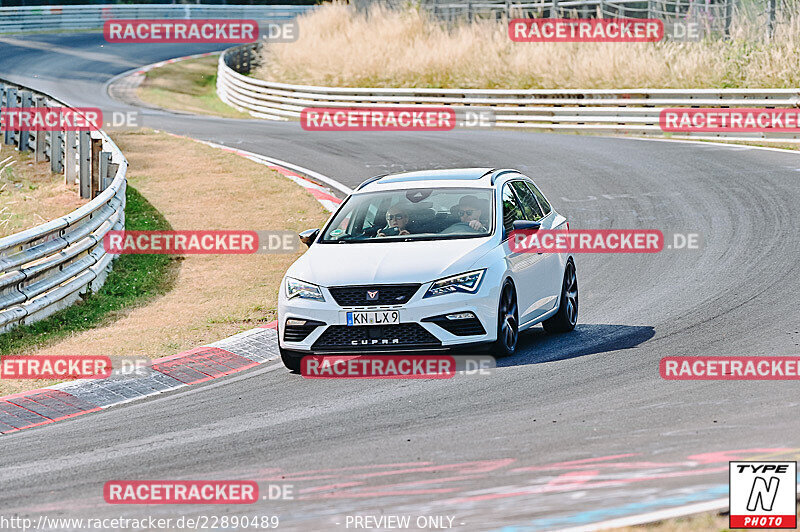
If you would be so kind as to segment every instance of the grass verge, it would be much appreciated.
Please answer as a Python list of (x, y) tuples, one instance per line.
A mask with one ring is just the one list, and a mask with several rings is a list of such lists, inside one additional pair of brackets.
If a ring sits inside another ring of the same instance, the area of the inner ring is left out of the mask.
[[(103, 289), (129, 302), (126, 307), (105, 306), (105, 315), (90, 323), (92, 312), (69, 322), (86, 321), (87, 327), (73, 327), (45, 342), (42, 335), (31, 335), (27, 342), (0, 335), (0, 341), (9, 342), (0, 352), (10, 354), (107, 356), (137, 358), (166, 356), (212, 342), (275, 319), (279, 284), (286, 269), (300, 255), (295, 254), (207, 255), (187, 255), (173, 261), (161, 255), (140, 255), (156, 262), (140, 263), (135, 271), (113, 284), (111, 277)], [(329, 215), (307, 191), (266, 167), (239, 156), (186, 139), (144, 130), (114, 134), (113, 138), (129, 161), (128, 181), (173, 229), (287, 230), (296, 231), (320, 226)], [(0, 395), (53, 384), (46, 381), (0, 380)], [(163, 260), (181, 266), (168, 269), (168, 284), (155, 283), (155, 269)], [(41, 334), (48, 334), (44, 325), (33, 324)], [(152, 219), (146, 229), (157, 228), (156, 220)], [(118, 261), (114, 274), (122, 273)], [(78, 312), (78, 306), (65, 311)]]
[(19, 152), (7, 146), (0, 146), (0, 238), (13, 234), (67, 214), (88, 201), (79, 197), (77, 186), (65, 186), (63, 175), (50, 173), (49, 163), (45, 162), (34, 163), (32, 154)]
[(224, 103), (217, 97), (216, 90), (217, 68), (218, 56), (208, 56), (203, 58), (189, 59), (169, 64), (148, 71), (142, 84), (137, 90), (137, 97), (144, 102), (157, 107), (179, 111), (230, 118), (252, 118), (249, 114), (238, 111)]
[[(0, 336), (0, 355), (24, 352), (51, 344), (72, 334), (109, 323), (119, 317), (120, 313), (131, 307), (144, 304), (156, 296), (167, 292), (174, 282), (179, 261), (167, 255), (130, 255), (121, 255), (114, 263), (113, 269), (103, 286), (98, 292), (87, 296), (84, 300), (41, 321), (14, 329)], [(170, 224), (135, 188), (128, 186), (126, 193), (126, 230), (170, 230)]]

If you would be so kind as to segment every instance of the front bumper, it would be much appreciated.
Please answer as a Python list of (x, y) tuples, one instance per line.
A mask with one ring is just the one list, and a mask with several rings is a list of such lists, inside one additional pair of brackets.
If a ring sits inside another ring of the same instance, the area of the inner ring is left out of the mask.
[[(387, 353), (403, 351), (426, 352), (438, 352), (496, 341), (499, 288), (485, 279), (478, 292), (473, 294), (456, 293), (427, 298), (422, 298), (432, 283), (424, 283), (404, 305), (342, 306), (337, 303), (327, 288), (322, 287), (325, 302), (294, 298), (288, 301), (282, 289), (279, 297), (278, 316), (279, 343), (282, 348), (302, 354)], [(400, 324), (379, 326), (373, 325), (347, 326), (346, 312), (351, 311), (371, 311), (375, 310), (400, 312)], [(462, 327), (454, 325), (455, 320), (443, 321), (445, 315), (466, 312), (473, 313), (476, 319)], [(313, 322), (299, 335), (296, 326), (286, 328), (287, 320), (303, 320)]]

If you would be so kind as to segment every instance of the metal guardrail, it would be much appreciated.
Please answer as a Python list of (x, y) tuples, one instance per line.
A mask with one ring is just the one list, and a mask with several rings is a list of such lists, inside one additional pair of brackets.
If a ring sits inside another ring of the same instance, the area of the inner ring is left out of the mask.
[[(105, 252), (102, 241), (107, 231), (124, 229), (127, 161), (115, 143), (103, 132), (67, 132), (5, 131), (2, 140), (6, 145), (14, 145), (20, 151), (32, 151), (35, 161), (49, 161), (53, 173), (64, 173), (66, 184), (79, 183), (81, 196), (93, 199), (73, 212), (35, 227), (0, 239), (0, 333), (20, 324), (37, 321), (77, 301), (82, 294), (99, 289), (111, 268), (110, 263), (116, 256)], [(0, 86), (0, 107), (69, 107), (62, 102), (4, 81)]]
[[(384, 107), (418, 105), (453, 107), (456, 112), (468, 110), (493, 112), (496, 127), (529, 129), (533, 130), (665, 136), (658, 123), (661, 109), (681, 107), (747, 107), (800, 108), (800, 88), (778, 89), (648, 89), (592, 90), (574, 89), (544, 90), (385, 88), (347, 88), (293, 85), (259, 80), (246, 75), (259, 59), (260, 44), (248, 44), (229, 49), (222, 53), (218, 64), (217, 94), (225, 103), (259, 118), (282, 120), (299, 118), (303, 108), (326, 107), (340, 107), (353, 108), (375, 106)], [(779, 141), (800, 141), (796, 133), (738, 133), (734, 136), (725, 134), (697, 133), (671, 135), (672, 138), (696, 138), (761, 139)]]
[(102, 29), (106, 20), (119, 19), (253, 19), (261, 21), (269, 21), (291, 19), (316, 6), (310, 5), (210, 5), (176, 4), (163, 5), (147, 4), (120, 4), (112, 5), (34, 6), (30, 7), (0, 7), (0, 33), (7, 33), (41, 31), (65, 31)]

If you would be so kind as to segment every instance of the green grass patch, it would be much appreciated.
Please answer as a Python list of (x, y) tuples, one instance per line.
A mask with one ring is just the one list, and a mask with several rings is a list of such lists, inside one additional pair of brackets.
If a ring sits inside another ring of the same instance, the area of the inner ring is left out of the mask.
[(240, 112), (221, 101), (216, 94), (217, 70), (218, 55), (185, 60), (155, 68), (146, 73), (144, 81), (137, 91), (137, 96), (144, 102), (157, 107), (186, 112), (232, 118), (252, 118), (249, 114)]
[[(129, 254), (120, 256), (113, 264), (113, 268), (102, 288), (96, 293), (88, 294), (83, 300), (40, 321), (16, 328), (0, 335), (0, 355), (6, 355), (43, 347), (78, 332), (105, 325), (121, 317), (132, 308), (143, 305), (156, 297), (169, 291), (174, 284), (179, 266), (179, 258), (167, 255), (151, 254)], [(129, 185), (126, 192), (126, 230), (171, 230), (170, 224), (138, 191)]]

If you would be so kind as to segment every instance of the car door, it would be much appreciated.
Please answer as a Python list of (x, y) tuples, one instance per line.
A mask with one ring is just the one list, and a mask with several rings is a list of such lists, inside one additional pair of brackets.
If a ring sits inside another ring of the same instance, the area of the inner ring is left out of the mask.
[[(557, 303), (561, 288), (562, 270), (559, 254), (555, 253), (536, 253), (540, 260), (534, 264), (537, 286), (538, 299), (532, 304), (531, 315), (532, 319), (552, 309)], [(548, 203), (546, 214), (534, 191), (535, 187), (531, 182), (524, 180), (518, 180), (511, 183), (524, 210), (527, 220), (542, 222), (542, 229), (553, 229), (552, 225), (554, 217), (549, 215), (552, 210)]]
[[(539, 302), (546, 294), (541, 282), (538, 264), (542, 261), (542, 255), (536, 253), (518, 252), (513, 252), (506, 241), (504, 247), (516, 287), (520, 324), (524, 324), (544, 312), (539, 310)], [(503, 185), (502, 194), (504, 240), (508, 239), (512, 230), (514, 221), (527, 219), (526, 211), (514, 190), (513, 182), (509, 182)]]

